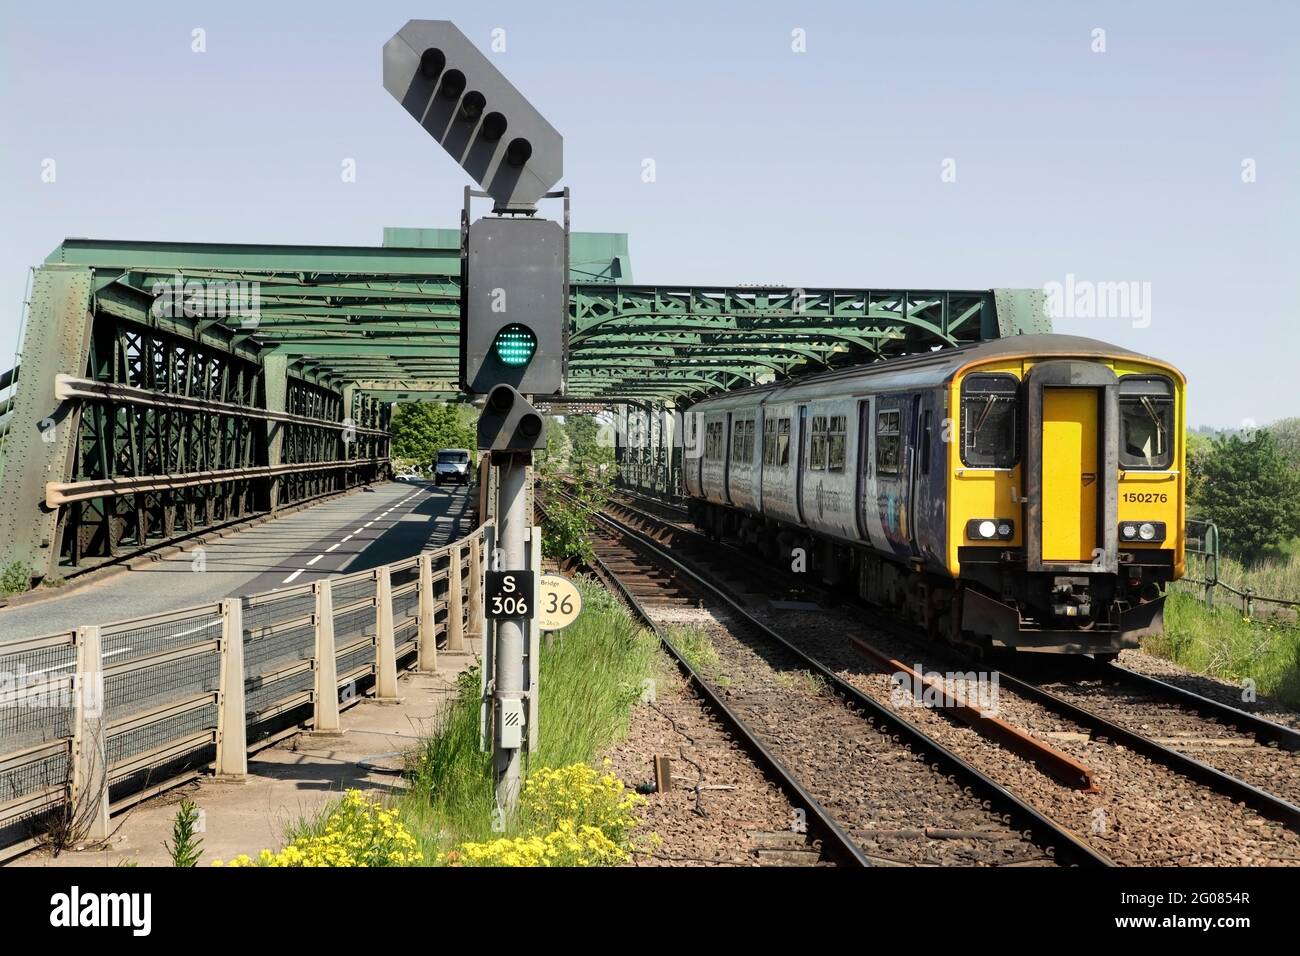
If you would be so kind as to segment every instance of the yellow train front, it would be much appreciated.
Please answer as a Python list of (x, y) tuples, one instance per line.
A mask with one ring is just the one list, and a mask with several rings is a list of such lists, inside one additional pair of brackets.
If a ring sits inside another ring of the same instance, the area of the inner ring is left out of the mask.
[(899, 612), (945, 639), (978, 646), (1110, 656), (1161, 628), (1165, 585), (1183, 573), (1185, 379), (1170, 364), (1094, 340), (1062, 335), (1021, 336), (841, 370), (721, 395), (696, 403), (687, 417), (685, 484), (695, 524)]

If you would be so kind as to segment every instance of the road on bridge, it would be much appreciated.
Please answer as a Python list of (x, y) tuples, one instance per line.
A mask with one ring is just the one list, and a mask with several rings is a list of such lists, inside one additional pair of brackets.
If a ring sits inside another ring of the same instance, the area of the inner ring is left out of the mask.
[(385, 482), (201, 544), (186, 544), (184, 552), (120, 572), (32, 603), (0, 608), (0, 642), (155, 614), (363, 570), (411, 556), (426, 547), (437, 547), (466, 534), (473, 529), (472, 496), (466, 489), (444, 489), (427, 482)]

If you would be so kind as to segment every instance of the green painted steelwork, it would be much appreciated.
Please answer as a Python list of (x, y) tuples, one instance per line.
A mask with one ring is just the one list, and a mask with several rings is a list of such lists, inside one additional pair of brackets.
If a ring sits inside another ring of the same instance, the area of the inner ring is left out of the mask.
[[(1040, 292), (1025, 290), (958, 291), (631, 286), (626, 235), (575, 233), (570, 308), (571, 321), (568, 394), (575, 398), (681, 400), (802, 371), (1048, 328)], [(457, 229), (386, 229), (384, 247), (304, 247), (142, 243), (68, 240), (49, 259), (91, 266), (100, 307), (137, 318), (148, 311), (160, 288), (181, 285), (198, 331), (230, 330), (235, 345), (259, 354), (284, 354), (292, 372), (334, 388), (359, 380), (383, 394), (411, 391), (388, 382), (425, 382), (442, 394), (456, 394), (461, 299)], [(223, 313), (221, 293), (232, 289), (255, 290), (255, 316)]]
[[(212, 525), (338, 489), (380, 474), (387, 455), (386, 429), (388, 402), (457, 398), (462, 298), (459, 230), (389, 229), (382, 247), (253, 245), (66, 240), (35, 273), (21, 385), (0, 411), (9, 430), (0, 518), (7, 522), (11, 558), (28, 564), (37, 578), (116, 558)], [(567, 399), (628, 406), (648, 422), (655, 445), (620, 458), (666, 490), (677, 482), (668, 413), (706, 394), (833, 366), (1050, 328), (1041, 292), (1032, 290), (961, 291), (633, 286), (625, 234), (572, 234), (572, 243)], [(321, 426), (96, 398), (57, 401), (51, 389), (58, 373), (138, 390), (282, 411), (321, 421)], [(110, 488), (116, 480), (178, 475), (175, 489), (105, 495), (42, 508), (45, 482)], [(208, 486), (192, 480), (199, 471), (241, 471), (249, 477)], [(337, 426), (349, 421), (360, 427), (350, 442)], [(269, 474), (267, 466), (321, 465)]]

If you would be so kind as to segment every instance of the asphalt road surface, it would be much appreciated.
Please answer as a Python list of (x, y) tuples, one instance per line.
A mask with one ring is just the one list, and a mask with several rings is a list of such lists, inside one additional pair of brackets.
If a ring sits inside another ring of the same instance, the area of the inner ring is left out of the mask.
[(28, 605), (0, 608), (0, 642), (57, 632), (88, 624), (103, 624), (215, 602), (223, 598), (253, 594), (371, 568), (414, 555), (426, 547), (438, 547), (473, 530), (471, 495), (466, 488), (439, 488), (428, 482), (390, 482), (374, 486), (200, 545), (190, 546), (182, 553), (133, 569), (125, 569), (103, 579)]

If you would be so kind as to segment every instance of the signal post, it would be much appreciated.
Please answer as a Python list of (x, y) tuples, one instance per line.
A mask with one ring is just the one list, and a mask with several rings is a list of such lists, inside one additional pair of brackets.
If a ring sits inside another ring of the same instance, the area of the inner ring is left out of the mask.
[[(541, 540), (526, 511), (526, 481), (534, 450), (545, 447), (543, 419), (525, 396), (549, 397), (563, 392), (567, 351), (569, 190), (550, 191), (562, 174), (562, 137), (451, 22), (411, 20), (383, 47), (384, 87), (483, 189), (466, 188), (461, 233), (462, 280), (460, 386), (469, 396), (486, 397), (478, 425), (478, 446), (497, 473), (496, 527), (488, 553), (484, 595), (483, 746), (493, 750), (497, 804), (502, 819), (515, 811), (520, 787), (523, 744), (536, 745), (537, 586)], [(537, 217), (537, 202), (543, 198), (564, 200), (562, 224)], [(493, 199), (492, 214), (473, 221), (469, 208), (473, 198)]]

